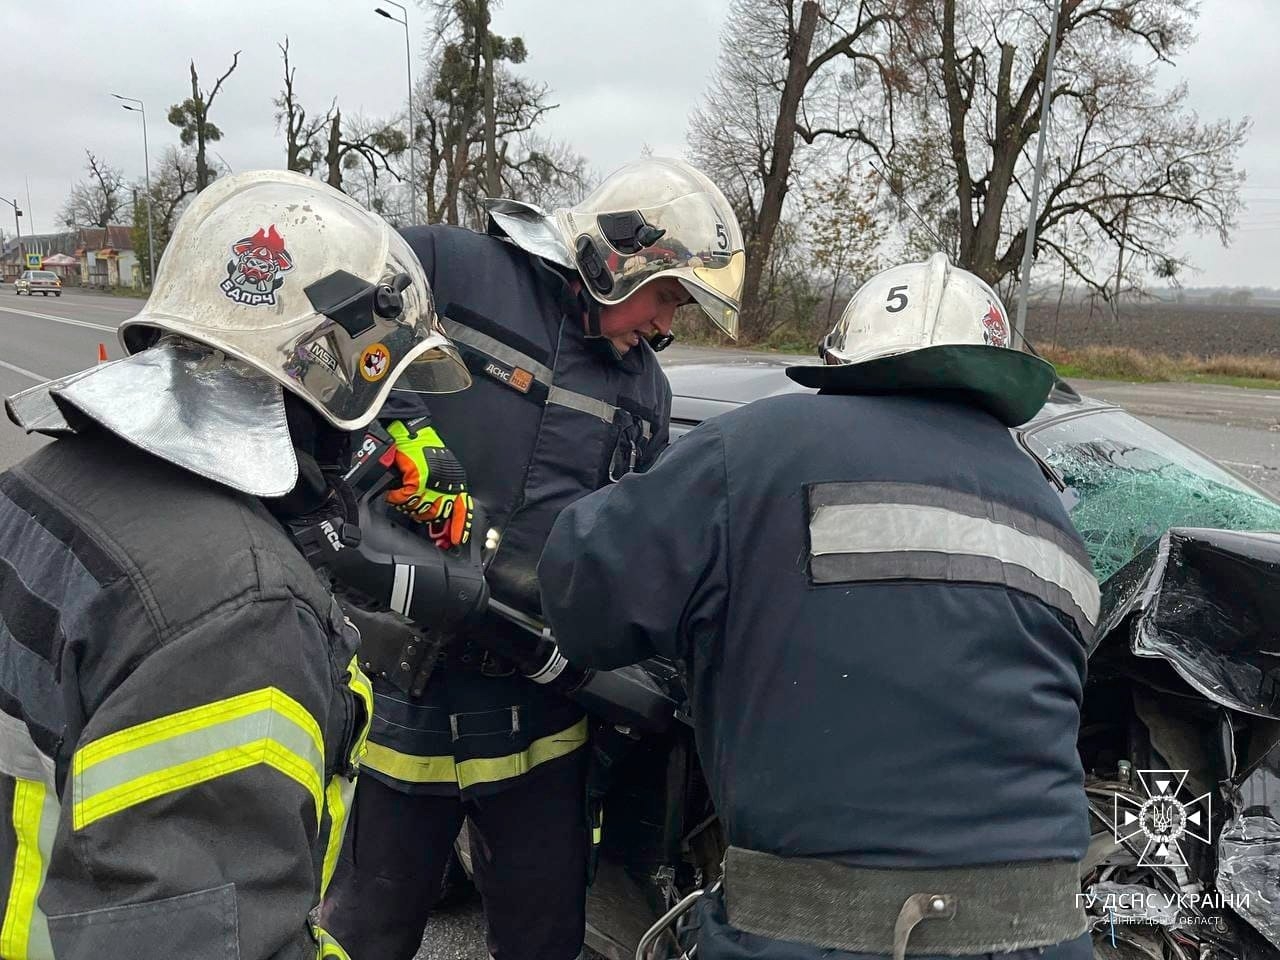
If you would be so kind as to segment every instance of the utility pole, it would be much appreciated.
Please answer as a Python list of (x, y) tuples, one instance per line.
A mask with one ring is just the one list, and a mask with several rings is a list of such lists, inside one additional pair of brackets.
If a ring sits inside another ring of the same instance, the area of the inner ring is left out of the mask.
[(1127, 237), (1127, 228), (1131, 200), (1126, 198), (1122, 218), (1122, 225), (1117, 262), (1116, 289), (1113, 304), (1113, 313), (1115, 321), (1120, 321), (1120, 302), (1123, 271), (1123, 257), (1125, 250), (1125, 241)]
[(402, 18), (397, 18), (380, 7), (374, 9), (377, 14), (404, 26), (406, 57), (406, 71), (408, 82), (408, 146), (410, 162), (411, 198), (410, 223), (417, 223), (417, 186), (414, 141), (413, 100), (410, 35), (406, 8), (393, 0), (384, 0), (389, 4), (398, 8), (401, 12)]
[(1020, 293), (1014, 328), (1016, 341), (1025, 345), (1025, 324), (1031, 265), (1034, 252), (1040, 182), (1042, 177), (1044, 148), (1049, 120), (1054, 62), (1056, 54), (1058, 25), (1061, 0), (1052, 0), (1053, 10), (1042, 95), (1040, 124), (1028, 219), (1025, 229), (1025, 243), (1022, 260)]

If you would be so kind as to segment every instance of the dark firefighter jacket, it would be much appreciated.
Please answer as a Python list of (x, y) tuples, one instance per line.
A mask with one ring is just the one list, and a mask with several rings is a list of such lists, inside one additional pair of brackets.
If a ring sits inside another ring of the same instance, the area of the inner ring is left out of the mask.
[(1054, 492), (1005, 427), (983, 411), (926, 395), (794, 395), (762, 400), (704, 423), (674, 444), (651, 470), (578, 502), (560, 515), (539, 565), (545, 611), (564, 655), (579, 665), (610, 669), (658, 654), (685, 664), (699, 754), (730, 844), (778, 855), (828, 858), (872, 868), (940, 867), (1083, 857), (1089, 838), (1083, 774), (1076, 747), (1088, 642), (1098, 611), (1098, 591), (1087, 553)]
[[(584, 300), (559, 272), (505, 240), (439, 224), (405, 230), (405, 236), (422, 262), (448, 335), (458, 347), (473, 374), (473, 386), (457, 394), (423, 398), (396, 391), (380, 416), (408, 417), (429, 411), (438, 432), (466, 469), (471, 490), (482, 512), (474, 527), (477, 537), (491, 527), (501, 532), (499, 545), (486, 570), (492, 596), (535, 617), (541, 614), (535, 566), (554, 519), (565, 506), (627, 472), (644, 468), (667, 443), (671, 392), (654, 352), (643, 342), (619, 358), (607, 341), (584, 337)], [(546, 691), (508, 669), (480, 670), (483, 653), (473, 636), (458, 636), (419, 699), (376, 681), (376, 711), (365, 771), (404, 791), (425, 793), (494, 792), (529, 770), (585, 745), (587, 728), (582, 710), (572, 701)], [(491, 617), (480, 630), (519, 630)]]
[(113, 957), (217, 960), (346, 956), (339, 946), (307, 921), (336, 863), (357, 761), (372, 710), (372, 694), (353, 657), (359, 639), (310, 567), (261, 503), (166, 464), (105, 433), (62, 438), (0, 476), (0, 945), (0, 957), (67, 960)]

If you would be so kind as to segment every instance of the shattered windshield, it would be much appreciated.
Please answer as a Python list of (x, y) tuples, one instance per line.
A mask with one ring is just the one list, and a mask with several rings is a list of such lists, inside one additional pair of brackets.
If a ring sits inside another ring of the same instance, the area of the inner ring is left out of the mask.
[(1059, 473), (1068, 488), (1062, 495), (1072, 520), (1088, 548), (1098, 580), (1103, 582), (1172, 527), (1202, 527), (1240, 531), (1280, 530), (1280, 505), (1216, 464), (1122, 411), (1111, 410), (1050, 423), (1026, 436), (1029, 445)]

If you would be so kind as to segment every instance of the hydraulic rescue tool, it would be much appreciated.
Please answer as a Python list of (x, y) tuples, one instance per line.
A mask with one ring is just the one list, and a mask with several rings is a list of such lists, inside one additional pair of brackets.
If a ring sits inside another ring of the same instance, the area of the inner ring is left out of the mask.
[[(535, 618), (490, 597), (484, 574), (483, 537), (471, 536), (470, 543), (444, 551), (387, 503), (384, 494), (394, 479), (394, 440), (376, 424), (366, 427), (364, 441), (346, 475), (332, 483), (334, 494), (325, 506), (290, 525), (291, 534), (312, 565), (324, 575), (362, 636), (361, 667), (415, 696), (422, 691), (443, 648), (462, 628), (480, 645), (512, 663), (531, 680), (572, 697), (594, 715), (617, 725), (653, 731), (665, 730), (674, 720), (675, 705), (639, 666), (612, 671), (584, 670), (573, 665), (561, 654), (550, 631)], [(502, 624), (484, 623), (488, 615), (521, 629), (501, 629)], [(473, 528), (484, 530), (479, 503)]]

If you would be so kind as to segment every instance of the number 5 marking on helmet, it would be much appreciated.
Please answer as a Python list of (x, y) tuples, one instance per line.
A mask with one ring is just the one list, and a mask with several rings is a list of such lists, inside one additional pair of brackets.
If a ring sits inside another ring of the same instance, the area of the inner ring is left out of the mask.
[(909, 288), (905, 285), (900, 285), (890, 289), (887, 301), (886, 311), (892, 313), (896, 313), (905, 309), (909, 302), (907, 294)]

